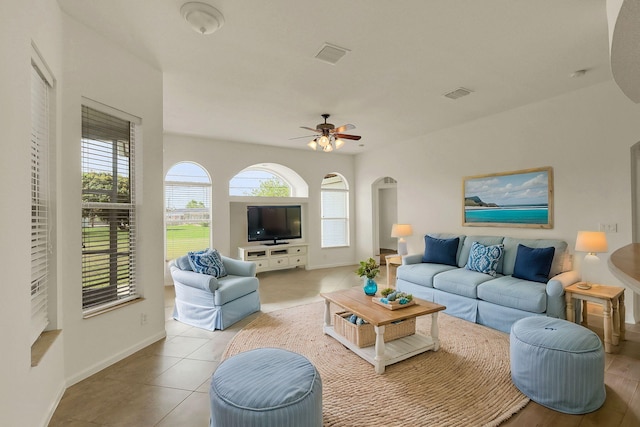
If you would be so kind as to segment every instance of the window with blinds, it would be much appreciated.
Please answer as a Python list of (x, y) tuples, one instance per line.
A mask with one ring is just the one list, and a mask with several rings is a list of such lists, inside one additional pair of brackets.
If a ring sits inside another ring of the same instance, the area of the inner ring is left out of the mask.
[(31, 184), (30, 188), (31, 196), (31, 278), (30, 282), (31, 310), (30, 343), (33, 344), (48, 325), (48, 315), (49, 255), (50, 251), (49, 244), (50, 231), (49, 216), (49, 178), (48, 174), (49, 158), (49, 94), (51, 79), (44, 68), (33, 63), (31, 74), (31, 121), (30, 166)]
[(321, 248), (349, 246), (348, 211), (348, 202), (349, 196), (347, 184), (343, 178), (337, 174), (327, 174), (322, 181), (321, 190)]
[(137, 298), (135, 275), (135, 245), (136, 239), (134, 167), (135, 123), (90, 107), (83, 104), (82, 112), (81, 168), (82, 174), (82, 302), (85, 315)]
[(185, 255), (189, 251), (201, 250), (210, 247), (212, 239), (211, 230), (211, 183), (208, 173), (200, 166), (191, 162), (182, 162), (173, 166), (168, 172), (165, 178), (165, 231), (166, 261)]

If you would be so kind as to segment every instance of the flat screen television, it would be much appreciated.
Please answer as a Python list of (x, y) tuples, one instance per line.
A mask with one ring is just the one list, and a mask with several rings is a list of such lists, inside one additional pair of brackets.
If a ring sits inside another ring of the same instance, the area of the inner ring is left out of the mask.
[(302, 238), (301, 205), (276, 205), (274, 206), (247, 206), (248, 242), (263, 241), (272, 241), (264, 244), (270, 245), (285, 244), (280, 240), (291, 239), (298, 239)]

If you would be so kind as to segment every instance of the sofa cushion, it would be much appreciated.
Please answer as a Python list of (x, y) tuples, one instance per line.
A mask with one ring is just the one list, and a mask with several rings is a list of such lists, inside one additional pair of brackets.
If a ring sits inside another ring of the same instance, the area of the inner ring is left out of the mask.
[(411, 283), (427, 287), (433, 287), (433, 279), (435, 275), (450, 270), (457, 268), (455, 267), (442, 264), (420, 263), (418, 264), (402, 265), (397, 268), (396, 277)]
[(259, 280), (255, 277), (249, 277), (229, 275), (218, 281), (219, 286), (214, 295), (214, 303), (216, 306), (220, 306), (256, 291), (258, 290), (259, 284)]
[(193, 271), (197, 273), (205, 274), (220, 278), (227, 275), (223, 262), (217, 250), (213, 249), (207, 249), (203, 251), (194, 251), (188, 252), (188, 259)]
[(433, 287), (442, 291), (474, 299), (477, 298), (477, 293), (476, 289), (479, 284), (492, 279), (492, 277), (486, 274), (473, 271), (463, 268), (457, 268), (452, 270), (446, 271), (436, 275), (433, 280)]
[(467, 269), (478, 272), (488, 274), (494, 277), (496, 276), (496, 272), (497, 266), (503, 255), (504, 248), (503, 244), (487, 246), (474, 242), (471, 249), (466, 267)]
[(546, 285), (542, 283), (529, 281), (516, 278), (512, 276), (504, 276), (484, 282), (477, 287), (477, 295), (479, 299), (502, 306), (521, 310), (534, 313), (545, 313), (547, 305)]
[(186, 271), (192, 271), (191, 265), (189, 261), (189, 257), (187, 254), (176, 259), (175, 262), (176, 266), (181, 270)]
[(425, 234), (425, 249), (422, 262), (429, 263), (442, 264), (456, 266), (456, 257), (458, 250), (459, 238), (443, 239), (435, 238)]
[[(502, 236), (467, 236), (464, 241), (463, 246), (460, 252), (458, 259), (458, 267), (464, 267), (467, 263), (472, 246), (474, 242), (476, 242), (486, 246), (490, 246), (499, 244), (503, 243), (504, 237)], [(496, 269), (497, 273), (502, 274), (502, 260), (500, 260)]]
[(520, 244), (518, 246), (516, 259), (514, 267), (513, 276), (520, 279), (545, 283), (548, 281), (555, 250), (555, 247), (541, 248), (531, 248)]
[(564, 267), (567, 249), (567, 242), (557, 239), (525, 239), (506, 237), (504, 238), (505, 252), (503, 259), (503, 268), (502, 273), (505, 275), (512, 275), (517, 253), (517, 248), (519, 244), (532, 248), (544, 248), (553, 246), (555, 250), (554, 256), (549, 276), (552, 277), (565, 271)]

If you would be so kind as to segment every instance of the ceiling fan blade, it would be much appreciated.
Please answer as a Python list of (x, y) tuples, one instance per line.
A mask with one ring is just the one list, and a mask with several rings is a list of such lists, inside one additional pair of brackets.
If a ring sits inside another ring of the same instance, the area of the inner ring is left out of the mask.
[(344, 125), (339, 127), (333, 130), (333, 133), (341, 133), (345, 131), (355, 129), (355, 126), (352, 124), (346, 124)]
[(305, 138), (307, 139), (314, 138), (318, 137), (315, 135), (307, 135), (309, 136), (305, 136), (289, 138), (289, 140), (292, 140)]
[(300, 126), (300, 128), (312, 131), (318, 133), (323, 133), (320, 130), (311, 128), (309, 127), (304, 126)]
[(340, 134), (335, 134), (335, 135), (337, 138), (353, 140), (360, 140), (361, 138), (362, 137), (358, 135)]

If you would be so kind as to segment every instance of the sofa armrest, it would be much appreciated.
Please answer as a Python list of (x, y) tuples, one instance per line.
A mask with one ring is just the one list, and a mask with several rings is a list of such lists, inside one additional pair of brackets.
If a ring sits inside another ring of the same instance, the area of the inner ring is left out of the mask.
[(547, 283), (546, 291), (548, 295), (553, 296), (560, 296), (564, 295), (564, 289), (580, 280), (580, 276), (578, 272), (574, 270), (570, 270), (559, 274), (551, 278)]
[(218, 289), (218, 281), (216, 277), (191, 271), (181, 270), (174, 266), (171, 267), (171, 274), (174, 282), (178, 282), (183, 285), (207, 291), (214, 292)]
[(402, 265), (418, 264), (422, 262), (422, 258), (423, 254), (419, 253), (415, 254), (411, 254), (402, 256)]
[(254, 262), (239, 260), (224, 256), (221, 255), (222, 260), (225, 268), (228, 274), (237, 276), (254, 277), (256, 274), (256, 270), (257, 266)]

